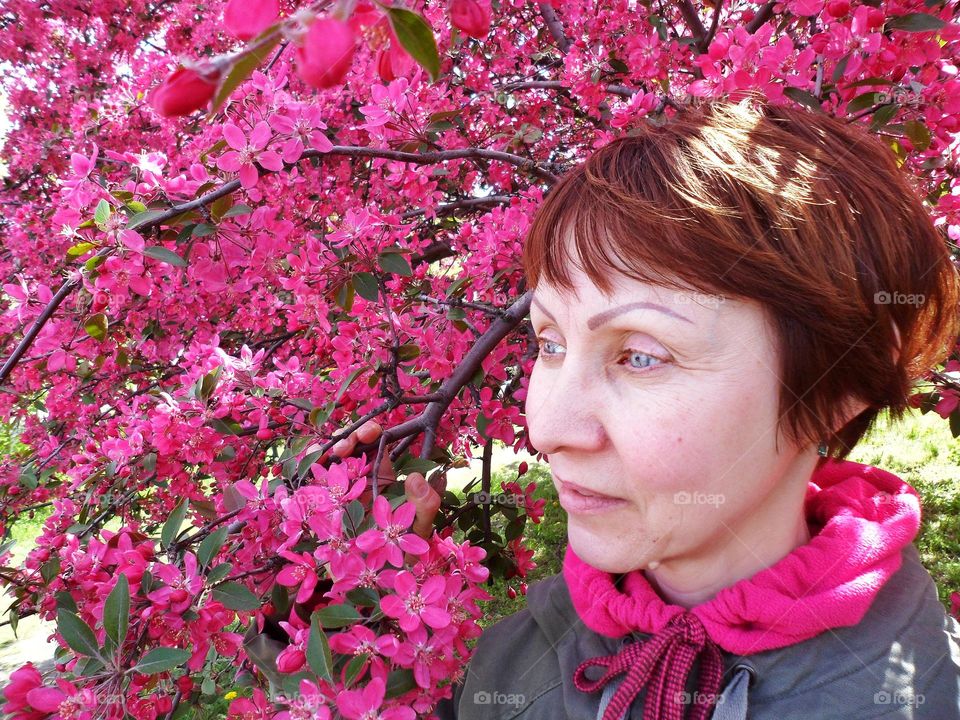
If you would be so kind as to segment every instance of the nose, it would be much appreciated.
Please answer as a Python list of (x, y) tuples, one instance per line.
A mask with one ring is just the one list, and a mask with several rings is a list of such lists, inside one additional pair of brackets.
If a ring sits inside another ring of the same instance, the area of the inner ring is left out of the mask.
[(598, 370), (577, 362), (568, 354), (563, 363), (551, 368), (537, 362), (531, 374), (525, 405), (529, 441), (538, 451), (548, 455), (564, 451), (594, 452), (602, 449), (608, 439), (603, 420), (604, 401), (602, 383), (598, 376)]

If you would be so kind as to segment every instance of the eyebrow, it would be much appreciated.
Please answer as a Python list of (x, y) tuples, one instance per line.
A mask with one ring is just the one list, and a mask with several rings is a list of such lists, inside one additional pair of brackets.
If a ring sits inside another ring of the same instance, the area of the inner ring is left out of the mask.
[[(593, 316), (587, 321), (587, 328), (592, 331), (614, 318), (624, 313), (637, 309), (652, 309), (681, 320), (693, 324), (690, 319), (658, 303), (643, 301), (637, 301), (604, 311)], [(557, 322), (553, 315), (534, 297), (531, 302), (552, 321)]]

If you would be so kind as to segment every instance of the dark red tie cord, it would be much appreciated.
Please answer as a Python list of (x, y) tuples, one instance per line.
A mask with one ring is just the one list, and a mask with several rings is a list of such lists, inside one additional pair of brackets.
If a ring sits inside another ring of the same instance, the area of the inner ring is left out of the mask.
[[(700, 619), (691, 612), (685, 612), (671, 620), (662, 630), (645, 641), (628, 644), (616, 654), (588, 659), (579, 665), (574, 674), (575, 687), (584, 692), (597, 692), (616, 676), (626, 673), (624, 680), (612, 697), (601, 720), (620, 720), (642, 689), (647, 687), (647, 695), (642, 720), (683, 720), (685, 705), (683, 701), (688, 676), (697, 657), (701, 658), (697, 696), (693, 697), (692, 720), (707, 720), (714, 707), (719, 692), (723, 671), (720, 649), (707, 633)], [(595, 666), (604, 667), (606, 671), (598, 680), (588, 680), (586, 669)]]

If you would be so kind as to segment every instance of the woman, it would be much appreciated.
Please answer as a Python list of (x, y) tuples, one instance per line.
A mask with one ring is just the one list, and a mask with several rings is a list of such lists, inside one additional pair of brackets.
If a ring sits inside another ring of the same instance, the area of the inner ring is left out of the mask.
[[(919, 527), (919, 499), (912, 488), (889, 472), (843, 460), (883, 408), (902, 418), (913, 380), (945, 357), (958, 337), (958, 280), (945, 245), (890, 151), (856, 124), (752, 99), (686, 110), (662, 126), (642, 128), (601, 148), (561, 180), (538, 209), (522, 259), (534, 297), (530, 315), (540, 346), (525, 402), (529, 440), (548, 460), (569, 525), (563, 572), (530, 587), (527, 608), (488, 629), (438, 717), (547, 719), (816, 718), (960, 718), (960, 627), (947, 616), (912, 544)], [(419, 530), (427, 528), (438, 500), (412, 475), (406, 493), (420, 505)]]

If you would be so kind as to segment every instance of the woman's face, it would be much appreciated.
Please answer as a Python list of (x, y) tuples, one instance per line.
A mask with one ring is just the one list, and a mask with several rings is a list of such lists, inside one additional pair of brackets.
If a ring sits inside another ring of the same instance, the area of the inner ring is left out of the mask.
[[(614, 295), (607, 297), (580, 271), (574, 273), (575, 295), (566, 294), (542, 280), (535, 290), (530, 314), (540, 347), (530, 380), (525, 409), (531, 444), (547, 456), (567, 516), (571, 548), (586, 562), (607, 572), (622, 573), (656, 564), (708, 557), (721, 546), (742, 554), (763, 543), (763, 524), (794, 522), (817, 454), (803, 455), (781, 435), (776, 451), (779, 387), (774, 336), (759, 305), (703, 293), (666, 289), (618, 275)], [(566, 481), (614, 499), (589, 499), (562, 487)]]

